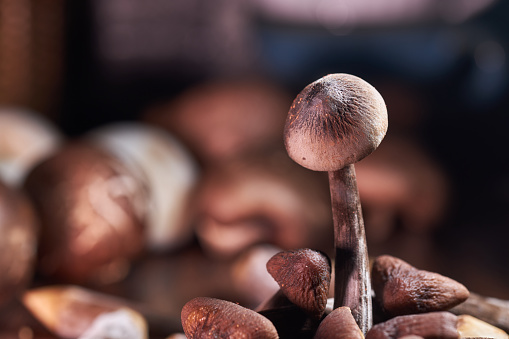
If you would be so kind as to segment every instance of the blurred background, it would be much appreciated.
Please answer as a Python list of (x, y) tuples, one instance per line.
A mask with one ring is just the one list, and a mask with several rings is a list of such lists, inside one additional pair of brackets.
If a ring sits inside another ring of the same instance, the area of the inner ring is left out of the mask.
[[(196, 174), (188, 202), (177, 206), (187, 214), (183, 227), (192, 235), (175, 240), (172, 246), (157, 245), (130, 257), (132, 267), (99, 284), (75, 275), (52, 275), (38, 253), (34, 270), (25, 287), (72, 282), (120, 296), (148, 302), (170, 315), (178, 313), (184, 301), (194, 295), (212, 295), (242, 301), (242, 287), (228, 295), (231, 272), (243, 272), (247, 252), (260, 247), (265, 257), (281, 248), (312, 247), (331, 253), (331, 229), (327, 177), (302, 169), (287, 158), (282, 141), (284, 121), (294, 96), (309, 83), (329, 73), (352, 73), (374, 85), (386, 100), (389, 116), (389, 132), (379, 149), (356, 165), (370, 255), (393, 254), (420, 268), (442, 273), (465, 284), (471, 291), (509, 300), (508, 232), (509, 220), (509, 158), (506, 148), (509, 117), (508, 2), (492, 0), (387, 0), (372, 2), (365, 0), (298, 0), (214, 0), (141, 1), (131, 0), (0, 0), (0, 112), (25, 112), (45, 120), (58, 140), (50, 151), (33, 158), (21, 173), (4, 175), (18, 178), (6, 186), (26, 193), (30, 201), (40, 190), (33, 169), (66, 144), (85, 139), (103, 126), (125, 121), (162, 130), (180, 143), (193, 164), (188, 171)], [(31, 145), (0, 127), (0, 161), (10, 162), (9, 147), (25, 149)], [(35, 218), (47, 212), (35, 197)], [(251, 307), (261, 301), (250, 295), (243, 301)], [(38, 234), (51, 234), (43, 220)], [(35, 182), (25, 185), (25, 175)], [(270, 285), (261, 297), (274, 290)], [(45, 235), (40, 242), (51, 242)], [(172, 185), (166, 191), (171, 197)]]

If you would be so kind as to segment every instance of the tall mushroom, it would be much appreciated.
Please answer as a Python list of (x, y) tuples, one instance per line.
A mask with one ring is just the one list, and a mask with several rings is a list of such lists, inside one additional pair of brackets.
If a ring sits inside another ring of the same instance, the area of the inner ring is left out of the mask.
[(354, 163), (365, 157), (377, 148), (386, 133), (388, 125), (387, 110), (383, 98), (375, 88), (360, 78), (347, 74), (330, 74), (308, 85), (298, 94), (289, 110), (284, 132), (286, 149), (290, 157), (302, 166), (315, 171), (327, 171), (329, 176), (334, 228), (335, 267), (334, 308), (348, 306), (362, 331), (366, 333), (372, 323), (371, 300), (371, 287), (369, 274), (367, 248), (363, 220), (355, 174)]

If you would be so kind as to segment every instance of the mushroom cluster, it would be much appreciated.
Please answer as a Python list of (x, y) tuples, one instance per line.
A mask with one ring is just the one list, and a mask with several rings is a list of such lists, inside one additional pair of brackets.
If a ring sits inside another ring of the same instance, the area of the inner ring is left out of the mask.
[[(507, 338), (506, 333), (499, 329), (481, 330), (467, 318), (446, 311), (468, 299), (469, 291), (462, 284), (436, 273), (419, 270), (396, 257), (382, 256), (375, 258), (370, 271), (361, 206), (353, 164), (367, 156), (378, 147), (386, 133), (388, 125), (387, 111), (383, 98), (373, 86), (358, 77), (347, 74), (330, 74), (308, 85), (298, 94), (290, 108), (284, 130), (285, 144), (289, 155), (294, 161), (311, 170), (328, 172), (330, 188), (334, 229), (334, 271), (326, 254), (308, 249), (280, 252), (267, 261), (267, 269), (280, 286), (280, 291), (255, 311), (217, 299), (195, 298), (184, 306), (181, 317), (184, 332), (188, 338), (240, 337), (255, 338), (273, 338), (275, 332), (279, 338), (414, 338), (449, 338), (489, 336)], [(332, 270), (334, 272), (333, 309), (325, 313)]]

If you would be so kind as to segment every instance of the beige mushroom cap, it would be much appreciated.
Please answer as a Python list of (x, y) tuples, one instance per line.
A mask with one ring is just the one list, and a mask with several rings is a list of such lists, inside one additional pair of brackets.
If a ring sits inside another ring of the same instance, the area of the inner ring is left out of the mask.
[(359, 77), (347, 74), (330, 74), (306, 86), (295, 99), (289, 111), (285, 127), (285, 143), (288, 154), (291, 158), (302, 166), (315, 171), (334, 171), (356, 162), (368, 155), (377, 148), (385, 135), (388, 127), (388, 121), (386, 105), (380, 93), (371, 85)]

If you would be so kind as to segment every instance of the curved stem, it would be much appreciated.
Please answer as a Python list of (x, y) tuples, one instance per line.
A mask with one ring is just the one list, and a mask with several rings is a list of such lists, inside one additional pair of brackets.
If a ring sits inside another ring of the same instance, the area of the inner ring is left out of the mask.
[(371, 285), (369, 271), (369, 264), (363, 218), (357, 185), (354, 165), (349, 165), (342, 169), (329, 172), (329, 179), (331, 195), (333, 221), (334, 227), (335, 267), (334, 308), (346, 305), (350, 308), (357, 323), (364, 334), (368, 331), (372, 324)]

